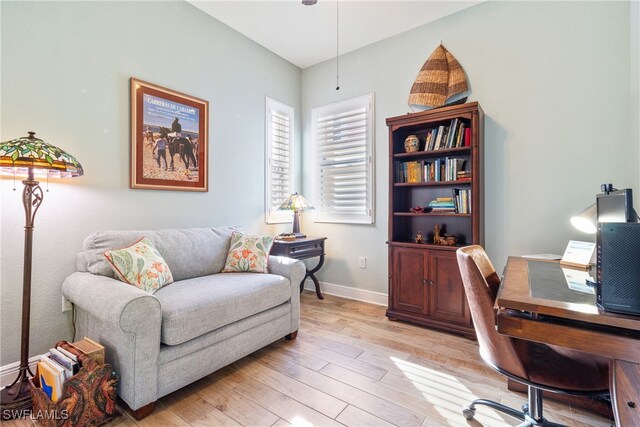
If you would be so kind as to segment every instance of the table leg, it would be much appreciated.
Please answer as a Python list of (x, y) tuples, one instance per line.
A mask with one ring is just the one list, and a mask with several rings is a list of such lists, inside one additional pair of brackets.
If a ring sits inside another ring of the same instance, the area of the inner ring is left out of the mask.
[(304, 288), (304, 284), (307, 278), (311, 278), (314, 283), (317, 297), (322, 300), (324, 297), (321, 291), (319, 282), (315, 275), (316, 272), (320, 270), (324, 262), (324, 258), (325, 254), (324, 253), (319, 256), (319, 260), (317, 265), (312, 269), (307, 271), (305, 276), (300, 285), (300, 292), (302, 292)]

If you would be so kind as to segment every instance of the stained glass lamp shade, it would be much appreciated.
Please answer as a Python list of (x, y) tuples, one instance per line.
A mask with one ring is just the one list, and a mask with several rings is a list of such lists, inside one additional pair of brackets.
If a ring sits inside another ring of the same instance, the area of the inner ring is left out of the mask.
[(4, 174), (28, 175), (31, 168), (36, 175), (47, 175), (51, 177), (60, 177), (64, 178), (80, 176), (83, 175), (83, 170), (81, 165), (72, 155), (57, 147), (47, 143), (36, 137), (34, 132), (29, 132), (27, 137), (23, 137), (0, 143), (0, 171)]
[(310, 209), (314, 209), (312, 205), (301, 195), (296, 192), (288, 197), (282, 204), (279, 208), (279, 210), (292, 210), (294, 213), (293, 229), (292, 232), (298, 237), (303, 238), (307, 236), (300, 232), (299, 215), (301, 211)]
[(43, 200), (43, 192), (35, 176), (60, 177), (64, 178), (81, 176), (84, 172), (82, 166), (73, 156), (61, 149), (47, 143), (36, 137), (34, 132), (29, 132), (27, 137), (23, 137), (0, 143), (0, 173), (4, 175), (27, 175), (26, 179), (22, 181), (24, 185), (22, 200), (26, 219), (25, 228), (23, 282), (21, 346), (20, 353), (20, 365), (17, 378), (0, 392), (0, 404), (3, 415), (10, 414), (17, 416), (31, 407), (30, 386), (28, 381), (29, 375), (33, 376), (28, 365), (31, 286), (33, 232), (35, 215)]

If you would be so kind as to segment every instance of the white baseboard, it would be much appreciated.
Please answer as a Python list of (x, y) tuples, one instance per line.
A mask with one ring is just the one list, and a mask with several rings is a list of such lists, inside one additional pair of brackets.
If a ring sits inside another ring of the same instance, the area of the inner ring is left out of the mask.
[[(11, 384), (16, 378), (19, 372), (20, 362), (13, 362), (13, 363), (0, 367), (0, 388), (3, 388)], [(36, 364), (42, 356), (40, 354), (29, 359), (29, 367), (31, 368), (31, 372), (35, 373)]]
[[(333, 295), (345, 298), (383, 306), (387, 306), (388, 302), (388, 295), (384, 293), (360, 289), (347, 286), (334, 284), (326, 282), (320, 282), (321, 290), (323, 294)], [(305, 283), (305, 289), (315, 292), (315, 286), (311, 280), (307, 280)]]

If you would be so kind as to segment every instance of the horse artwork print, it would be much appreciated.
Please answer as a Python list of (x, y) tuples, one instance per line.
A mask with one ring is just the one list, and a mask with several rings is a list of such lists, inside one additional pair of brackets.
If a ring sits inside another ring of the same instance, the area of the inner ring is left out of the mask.
[(131, 188), (198, 191), (208, 191), (208, 102), (191, 96), (132, 78), (131, 83), (131, 116), (132, 120), (131, 153)]

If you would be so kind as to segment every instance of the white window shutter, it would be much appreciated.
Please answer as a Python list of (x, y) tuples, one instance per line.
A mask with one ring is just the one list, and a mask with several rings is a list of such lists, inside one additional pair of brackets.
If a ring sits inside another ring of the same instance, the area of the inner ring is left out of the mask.
[(314, 173), (313, 188), (313, 201), (315, 205), (314, 222), (358, 223), (369, 224), (374, 222), (373, 208), (374, 204), (373, 169), (374, 95), (370, 94), (312, 109), (312, 136)]
[(292, 221), (291, 211), (281, 211), (277, 209), (293, 191), (293, 146), (294, 112), (292, 107), (267, 97), (266, 104), (265, 134), (266, 138), (265, 193), (265, 219), (267, 223), (284, 223)]

